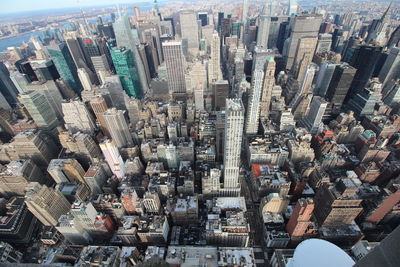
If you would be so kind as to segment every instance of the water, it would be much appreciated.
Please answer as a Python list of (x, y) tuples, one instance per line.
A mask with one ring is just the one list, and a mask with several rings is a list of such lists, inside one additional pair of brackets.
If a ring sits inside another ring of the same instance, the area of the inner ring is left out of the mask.
[[(34, 36), (38, 36), (43, 37), (43, 31), (36, 31), (38, 32), (33, 32), (24, 34), (14, 37), (0, 40), (0, 52), (5, 51), (9, 47), (15, 46), (20, 47), (24, 41), (28, 42), (31, 37)], [(152, 6), (154, 5), (144, 5), (146, 6), (141, 6), (140, 9), (141, 11), (145, 11), (149, 10), (154, 7)], [(110, 20), (112, 16), (102, 16), (103, 20)], [(130, 15), (134, 15), (133, 8), (126, 12)], [(97, 19), (92, 19), (94, 20), (89, 20), (89, 22), (95, 24), (97, 21)], [(164, 3), (159, 4), (159, 6), (165, 5), (164, 4)], [(61, 26), (61, 28), (66, 26), (68, 24)]]

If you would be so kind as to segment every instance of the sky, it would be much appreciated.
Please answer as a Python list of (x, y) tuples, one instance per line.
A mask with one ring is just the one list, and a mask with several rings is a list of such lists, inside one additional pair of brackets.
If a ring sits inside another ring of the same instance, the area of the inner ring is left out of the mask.
[(151, 0), (0, 0), (0, 13), (13, 13), (38, 10), (54, 9), (76, 7), (87, 6), (112, 5), (119, 3), (150, 2), (148, 3), (154, 2)]

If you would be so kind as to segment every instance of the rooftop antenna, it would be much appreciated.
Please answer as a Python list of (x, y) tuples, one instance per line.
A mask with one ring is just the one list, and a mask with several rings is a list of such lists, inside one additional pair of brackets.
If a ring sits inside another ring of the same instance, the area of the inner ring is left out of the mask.
[(159, 12), (158, 1), (156, 0), (154, 0), (154, 9), (156, 10), (156, 14), (160, 17), (160, 20), (162, 20), (162, 17), (160, 11)]
[(79, 4), (79, 0), (77, 0), (77, 4), (80, 6), (80, 10), (83, 18), (84, 20), (85, 25), (85, 29), (86, 33), (84, 34), (88, 34), (89, 32), (89, 27), (88, 22), (87, 20), (84, 12), (81, 5)]

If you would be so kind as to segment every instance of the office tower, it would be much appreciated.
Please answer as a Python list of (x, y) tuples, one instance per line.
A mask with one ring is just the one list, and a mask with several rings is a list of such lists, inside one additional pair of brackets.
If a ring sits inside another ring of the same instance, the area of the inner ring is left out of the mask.
[(294, 61), (299, 41), (303, 38), (317, 38), (319, 30), (320, 25), (322, 20), (322, 15), (308, 14), (310, 15), (299, 15), (293, 18), (293, 24), (291, 21), (290, 28), (291, 33), (289, 38), (284, 41), (283, 54), (285, 61), (286, 65), (286, 69), (290, 70), (295, 62)]
[(310, 225), (312, 224), (311, 219), (313, 212), (314, 208), (314, 204), (313, 199), (309, 198), (305, 199), (303, 198), (298, 200), (296, 204), (292, 214), (286, 226), (286, 230), (291, 237), (302, 237), (306, 234), (309, 229)]
[(304, 72), (299, 88), (290, 104), (293, 107), (297, 106), (299, 98), (310, 93), (310, 88), (311, 90), (313, 80), (318, 67), (316, 64), (312, 64), (308, 65)]
[(201, 22), (201, 26), (204, 26), (208, 25), (208, 13), (206, 12), (199, 12), (198, 14), (198, 18)]
[[(293, 16), (297, 15), (297, 11), (298, 7), (297, 0), (289, 0), (289, 3), (287, 13), (288, 16)], [(319, 28), (319, 25), (318, 26)]]
[(229, 82), (226, 80), (220, 80), (212, 83), (211, 85), (214, 97), (213, 100), (213, 106), (214, 110), (219, 111), (225, 109), (226, 104), (226, 100), (229, 96)]
[(219, 36), (217, 32), (214, 32), (212, 37), (211, 46), (211, 52), (210, 59), (208, 67), (208, 80), (210, 84), (215, 81), (221, 80), (222, 78), (222, 74), (220, 64), (220, 40)]
[(397, 47), (394, 47), (390, 48), (389, 53), (386, 59), (384, 64), (381, 69), (379, 73), (379, 79), (382, 84), (384, 89), (383, 94), (385, 95), (388, 86), (386, 85), (391, 85), (394, 79), (395, 80), (400, 77), (400, 49)]
[(161, 207), (161, 205), (159, 197), (157, 193), (149, 191), (145, 193), (143, 197), (143, 204), (147, 213), (152, 214), (159, 214)]
[[(248, 14), (247, 15), (248, 11), (248, 0), (243, 0), (242, 16), (242, 22), (245, 27), (246, 27)], [(222, 12), (222, 16), (223, 18), (223, 14)]]
[(314, 217), (316, 222), (321, 226), (339, 227), (345, 225), (350, 225), (357, 217), (361, 213), (363, 209), (361, 205), (362, 200), (357, 198), (354, 193), (358, 190), (355, 190), (353, 182), (349, 179), (343, 179), (334, 185), (330, 183), (323, 183), (318, 189), (314, 198), (315, 205), (314, 210)]
[(106, 140), (100, 144), (100, 147), (105, 158), (112, 172), (118, 179), (122, 179), (125, 175), (124, 163), (122, 158), (115, 143), (108, 139)]
[(275, 84), (275, 73), (276, 63), (273, 57), (269, 57), (265, 65), (264, 76), (262, 92), (261, 96), (260, 109), (260, 116), (263, 117), (268, 117), (270, 109), (272, 94)]
[(110, 134), (114, 144), (119, 148), (127, 146), (133, 146), (133, 141), (131, 133), (130, 133), (128, 125), (124, 116), (125, 111), (114, 109), (116, 108), (112, 108), (107, 110), (107, 111), (103, 113), (103, 117), (105, 121), (107, 130)]
[(400, 46), (400, 26), (397, 26), (397, 27), (392, 33), (386, 45), (387, 47)]
[(224, 135), (224, 190), (227, 194), (232, 195), (239, 195), (240, 191), (239, 177), (240, 161), (240, 156), (241, 150), (244, 121), (244, 107), (242, 101), (239, 99), (227, 99), (226, 104), (225, 124)]
[(55, 81), (60, 78), (60, 76), (52, 60), (37, 60), (33, 61), (34, 60), (30, 61), (32, 68), (34, 71), (39, 81), (44, 81), (51, 80)]
[(78, 40), (80, 45), (82, 49), (83, 54), (85, 58), (85, 60), (88, 66), (92, 72), (96, 72), (95, 71), (91, 57), (98, 56), (102, 55), (100, 53), (99, 46), (96, 39), (95, 39), (91, 37), (79, 37)]
[(207, 85), (207, 74), (206, 65), (200, 61), (196, 61), (191, 67), (186, 77), (186, 88), (187, 92), (194, 92), (194, 97), (196, 108), (196, 110), (204, 110), (204, 95)]
[(299, 39), (292, 68), (292, 72), (297, 80), (301, 82), (304, 78), (305, 72), (309, 65), (311, 64), (317, 43), (317, 38), (313, 37), (309, 38), (310, 37), (304, 37)]
[(83, 168), (76, 159), (52, 159), (47, 169), (47, 171), (51, 176), (56, 183), (86, 183), (83, 177), (85, 173)]
[(144, 65), (140, 56), (137, 46), (139, 44), (139, 40), (134, 35), (132, 31), (128, 16), (123, 14), (113, 25), (116, 37), (117, 45), (122, 48), (123, 47), (131, 51), (133, 57), (132, 61), (135, 65), (135, 68), (138, 76), (135, 78), (139, 80), (141, 85), (140, 88), (143, 93), (147, 92), (149, 88), (148, 87), (147, 79), (145, 70)]
[(100, 76), (99, 73), (104, 72), (110, 72), (111, 70), (107, 57), (104, 54), (100, 56), (95, 56), (91, 57), (96, 74)]
[(322, 129), (323, 124), (322, 123), (322, 119), (325, 112), (327, 106), (327, 102), (323, 100), (323, 98), (316, 96), (314, 96), (311, 102), (308, 114), (307, 115), (302, 121), (302, 125), (309, 130), (310, 133), (315, 135), (319, 133)]
[(366, 115), (372, 115), (374, 112), (376, 103), (381, 103), (382, 99), (382, 95), (381, 93), (382, 89), (382, 85), (376, 80), (372, 80), (368, 86), (362, 90), (354, 95), (349, 96), (350, 98), (347, 104), (347, 109), (353, 111), (356, 117), (360, 118)]
[(326, 52), (330, 51), (331, 46), (332, 42), (332, 35), (327, 33), (321, 33), (323, 34), (318, 34), (318, 42), (316, 50), (316, 53)]
[(62, 108), (64, 116), (65, 127), (73, 133), (77, 132), (81, 132), (91, 134), (95, 132), (96, 126), (92, 116), (86, 106), (82, 101), (78, 100), (74, 100), (68, 102), (66, 101), (62, 103)]
[(389, 89), (383, 99), (384, 103), (387, 105), (391, 106), (397, 103), (400, 103), (400, 83), (396, 83), (390, 88)]
[(368, 30), (368, 34), (366, 38), (366, 43), (372, 43), (372, 42), (376, 43), (380, 45), (384, 45), (385, 44), (387, 39), (386, 40), (387, 29), (390, 23), (391, 9), (392, 1), (382, 16), (379, 20), (373, 20)]
[(82, 226), (74, 217), (74, 216), (68, 213), (68, 214), (60, 216), (58, 226), (56, 226), (57, 231), (62, 234), (65, 239), (69, 242), (74, 245), (87, 245), (91, 243), (93, 241), (89, 234)]
[(10, 78), (10, 74), (3, 62), (0, 62), (0, 95), (3, 95), (9, 106), (14, 107), (17, 103), (17, 99), (18, 91), (14, 84)]
[(196, 56), (198, 52), (199, 48), (199, 27), (196, 14), (192, 11), (184, 11), (180, 12), (180, 17), (181, 35), (182, 39), (187, 39), (189, 52), (192, 56)]
[(67, 83), (69, 87), (75, 91), (75, 93), (80, 94), (81, 90), (81, 85), (78, 78), (77, 74), (77, 70), (70, 52), (69, 51), (67, 46), (64, 42), (59, 44), (52, 44), (47, 46), (47, 50), (57, 69), (57, 70), (61, 77)]
[(345, 63), (336, 66), (329, 84), (328, 88), (326, 92), (326, 99), (330, 102), (329, 109), (332, 115), (336, 115), (340, 114), (342, 106), (354, 77), (355, 73), (356, 73), (356, 69)]
[(129, 98), (125, 91), (123, 89), (122, 82), (121, 84), (121, 80), (118, 75), (113, 75), (111, 76), (105, 77), (105, 83), (100, 87), (100, 91), (101, 95), (105, 98), (106, 101), (109, 106), (115, 107), (118, 109), (124, 110), (126, 109), (125, 100)]
[(92, 83), (89, 75), (85, 68), (79, 68), (77, 69), (78, 77), (82, 85), (83, 89), (84, 90), (89, 91), (93, 91), (93, 90), (95, 87)]
[(260, 15), (259, 18), (259, 23), (257, 33), (257, 46), (259, 47), (268, 48), (269, 36), (270, 32), (271, 17), (266, 15)]
[(60, 121), (58, 120), (55, 112), (47, 100), (46, 97), (37, 91), (29, 91), (26, 93), (20, 94), (18, 98), (19, 100), (24, 106), (37, 125), (44, 131), (50, 133), (54, 132), (55, 128), (60, 125)]
[(257, 134), (258, 130), (260, 109), (260, 101), (263, 87), (265, 64), (268, 59), (269, 61), (269, 51), (261, 47), (256, 47), (253, 60), (252, 73), (252, 77), (251, 86), (248, 98), (247, 114), (246, 121), (245, 131), (247, 135)]
[(370, 45), (360, 45), (355, 51), (351, 60), (350, 65), (357, 69), (352, 83), (348, 94), (345, 101), (346, 102), (349, 100), (350, 96), (354, 95), (360, 91), (365, 87), (372, 75), (381, 53), (382, 47)]
[(7, 101), (3, 94), (0, 91), (0, 108), (6, 110), (12, 110), (12, 108), (8, 102)]
[(49, 136), (40, 133), (33, 130), (29, 130), (18, 134), (15, 136), (11, 144), (17, 155), (19, 159), (32, 159), (33, 162), (40, 167), (47, 167), (51, 159), (56, 158), (59, 152), (59, 149)]
[(110, 134), (107, 129), (107, 125), (105, 119), (103, 115), (108, 109), (108, 108), (107, 104), (104, 98), (100, 96), (90, 100), (90, 105), (100, 125), (102, 132), (110, 138), (111, 138)]
[(56, 226), (61, 215), (67, 214), (70, 209), (71, 205), (62, 193), (54, 188), (50, 188), (45, 185), (41, 185), (36, 183), (29, 184), (28, 190), (25, 197), (25, 202), (30, 212), (45, 226)]
[(10, 163), (0, 168), (0, 196), (7, 198), (14, 196), (25, 196), (25, 187), (31, 182), (37, 182), (43, 184), (48, 182), (43, 173), (33, 161), (29, 159), (24, 160), (12, 161)]
[(315, 94), (324, 98), (326, 94), (329, 86), (332, 80), (332, 77), (334, 73), (335, 69), (339, 64), (338, 63), (330, 62), (325, 62), (321, 64), (320, 63), (318, 74), (316, 78), (315, 87)]
[(27, 75), (29, 79), (29, 80), (34, 81), (38, 81), (38, 78), (32, 67), (30, 61), (20, 62), (19, 61), (15, 64), (19, 72), (20, 72)]
[(67, 36), (66, 39), (66, 43), (69, 50), (74, 63), (77, 69), (79, 68), (83, 68), (88, 69), (88, 65), (85, 58), (81, 47), (78, 40), (77, 41), (76, 36)]
[(10, 78), (15, 86), (18, 92), (18, 93), (22, 93), (26, 91), (26, 87), (30, 82), (30, 81), (26, 74), (22, 74), (18, 72), (14, 72), (10, 74)]
[(168, 88), (171, 95), (181, 95), (186, 93), (185, 78), (184, 59), (182, 49), (182, 42), (174, 41), (169, 41), (167, 42), (163, 42), (162, 44), (165, 62), (166, 63), (168, 82)]
[(400, 226), (397, 226), (394, 230), (377, 245), (355, 264), (354, 267), (364, 267), (387, 266), (396, 266), (400, 265), (400, 261), (398, 252), (400, 249), (400, 244), (399, 240), (400, 236)]
[(81, 164), (86, 168), (87, 168), (89, 164), (95, 162), (101, 155), (99, 147), (90, 135), (82, 133), (71, 134), (67, 131), (59, 133), (59, 137), (62, 147), (66, 149), (68, 153), (73, 153)]
[(140, 79), (140, 74), (135, 64), (134, 57), (132, 51), (124, 47), (120, 48), (115, 48), (111, 50), (111, 54), (115, 68), (116, 72), (119, 77), (124, 90), (128, 95), (136, 98), (141, 99), (143, 95), (142, 85)]

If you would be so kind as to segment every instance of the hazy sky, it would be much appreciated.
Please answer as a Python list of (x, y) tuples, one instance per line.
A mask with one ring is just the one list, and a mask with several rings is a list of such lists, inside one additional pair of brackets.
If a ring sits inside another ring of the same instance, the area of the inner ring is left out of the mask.
[(13, 13), (25, 11), (38, 10), (60, 8), (87, 6), (102, 5), (122, 3), (145, 2), (154, 2), (151, 0), (0, 0), (0, 13)]

